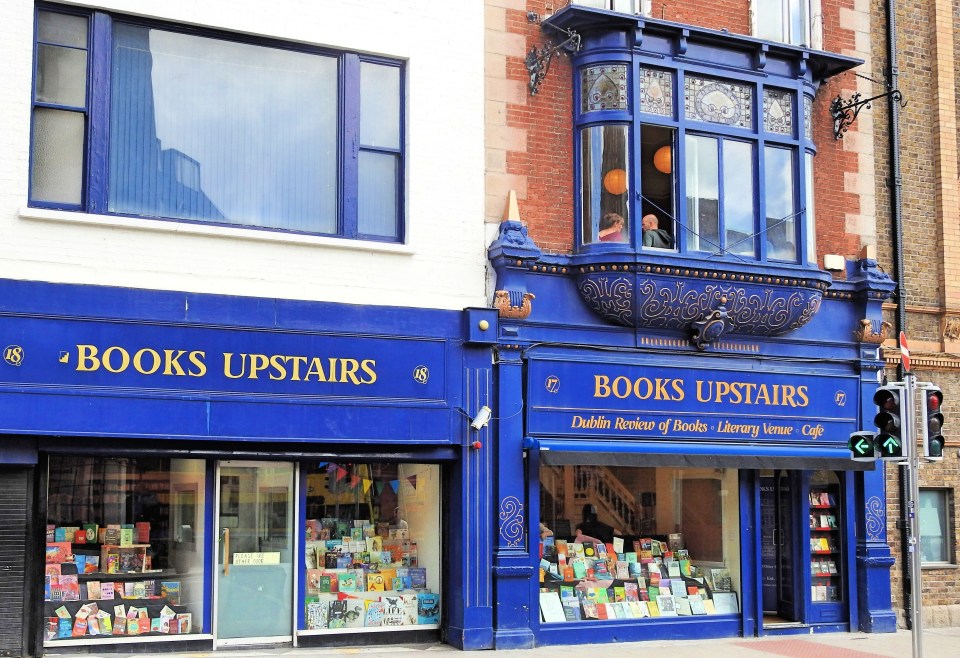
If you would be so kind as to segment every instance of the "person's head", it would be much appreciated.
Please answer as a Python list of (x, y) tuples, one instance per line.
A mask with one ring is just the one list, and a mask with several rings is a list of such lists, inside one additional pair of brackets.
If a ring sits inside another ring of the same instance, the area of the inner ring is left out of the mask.
[(616, 213), (607, 213), (601, 217), (600, 224), (600, 229), (604, 230), (612, 228), (622, 228), (624, 224), (624, 218), (620, 215)]
[(658, 229), (659, 222), (657, 216), (651, 213), (643, 216), (641, 221), (643, 230), (654, 230)]
[(587, 504), (583, 505), (582, 515), (583, 521), (594, 521), (597, 517), (597, 512), (596, 507), (592, 504)]

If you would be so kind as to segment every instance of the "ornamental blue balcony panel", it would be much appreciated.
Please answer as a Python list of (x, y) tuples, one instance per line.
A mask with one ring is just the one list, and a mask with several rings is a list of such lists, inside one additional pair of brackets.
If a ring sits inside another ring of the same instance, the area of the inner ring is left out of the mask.
[(702, 347), (728, 333), (763, 336), (778, 336), (802, 327), (819, 311), (824, 292), (830, 284), (830, 277), (825, 272), (787, 268), (736, 268), (727, 263), (712, 264), (702, 261), (683, 263), (673, 259), (668, 263), (634, 261), (630, 263), (600, 262), (582, 263), (570, 268), (580, 294), (594, 313), (611, 323), (641, 329), (675, 330), (693, 335), (696, 346)]

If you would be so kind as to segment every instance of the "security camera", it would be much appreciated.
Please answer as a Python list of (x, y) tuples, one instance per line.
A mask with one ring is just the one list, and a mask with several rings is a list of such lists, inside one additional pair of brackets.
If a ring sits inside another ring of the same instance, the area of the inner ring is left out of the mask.
[(477, 414), (470, 424), (472, 429), (479, 430), (487, 425), (491, 417), (491, 409), (485, 405), (478, 410)]

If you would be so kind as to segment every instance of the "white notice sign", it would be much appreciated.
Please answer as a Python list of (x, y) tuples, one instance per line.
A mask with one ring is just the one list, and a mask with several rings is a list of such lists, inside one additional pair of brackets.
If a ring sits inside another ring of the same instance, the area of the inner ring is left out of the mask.
[(280, 563), (280, 552), (253, 552), (239, 553), (233, 553), (232, 565), (275, 565)]

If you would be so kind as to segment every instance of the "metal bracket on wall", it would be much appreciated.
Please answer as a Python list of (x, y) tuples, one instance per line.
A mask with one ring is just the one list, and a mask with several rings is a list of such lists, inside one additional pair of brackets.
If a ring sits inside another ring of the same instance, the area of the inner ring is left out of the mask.
[(562, 50), (573, 52), (579, 50), (581, 43), (581, 38), (578, 33), (570, 29), (561, 29), (548, 24), (542, 24), (542, 17), (535, 12), (527, 12), (527, 18), (529, 22), (544, 25), (566, 35), (566, 39), (556, 45), (550, 40), (541, 48), (533, 46), (525, 59), (525, 64), (530, 76), (528, 87), (531, 95), (536, 95), (549, 70), (550, 64), (554, 56)]
[(865, 99), (861, 99), (861, 94), (857, 91), (847, 102), (839, 95), (831, 102), (830, 113), (834, 121), (834, 133), (835, 139), (840, 139), (856, 119), (861, 110), (865, 108), (870, 109), (872, 101), (889, 96), (895, 102), (900, 103), (902, 108), (908, 104), (903, 100), (901, 92), (897, 89), (892, 89), (884, 93)]

